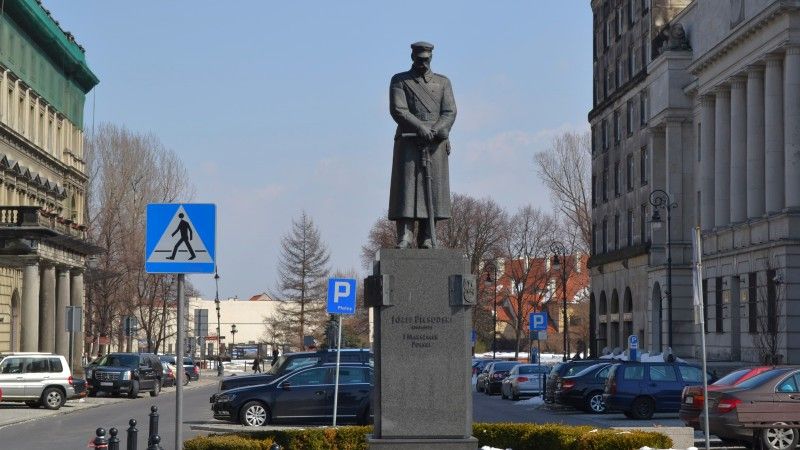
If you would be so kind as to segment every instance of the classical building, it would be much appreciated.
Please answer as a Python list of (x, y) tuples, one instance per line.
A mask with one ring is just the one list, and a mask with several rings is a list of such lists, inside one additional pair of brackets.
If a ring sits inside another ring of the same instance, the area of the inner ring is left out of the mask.
[[(678, 356), (699, 357), (700, 328), (693, 321), (691, 269), (693, 228), (702, 229), (704, 275), (703, 286), (709, 359), (714, 360), (800, 362), (800, 189), (800, 3), (775, 0), (676, 1), (672, 0), (592, 0), (595, 21), (595, 100), (589, 117), (594, 135), (593, 158), (595, 239), (591, 265), (593, 315), (596, 319), (594, 350), (622, 346), (627, 335), (637, 334), (643, 349), (657, 351), (670, 345)], [(611, 76), (618, 83), (608, 86), (604, 74), (620, 66), (616, 62), (629, 46), (644, 46), (646, 57), (628, 81)], [(668, 246), (666, 227), (650, 232), (649, 222), (656, 211), (663, 223), (669, 213), (671, 225)], [(654, 211), (650, 196), (655, 190), (664, 190), (670, 197)], [(671, 264), (667, 264), (668, 248), (671, 252)], [(615, 313), (622, 298), (622, 312)]]
[[(85, 195), (87, 179), (83, 150), (83, 115), (85, 96), (99, 81), (87, 65), (84, 52), (72, 34), (61, 29), (49, 12), (36, 0), (5, 1), (0, 19), (0, 352), (17, 351), (45, 351), (69, 355), (69, 335), (65, 331), (66, 306), (84, 306), (83, 274), (87, 256), (97, 251), (86, 240)], [(83, 331), (77, 330), (73, 345), (75, 360), (82, 354)]]

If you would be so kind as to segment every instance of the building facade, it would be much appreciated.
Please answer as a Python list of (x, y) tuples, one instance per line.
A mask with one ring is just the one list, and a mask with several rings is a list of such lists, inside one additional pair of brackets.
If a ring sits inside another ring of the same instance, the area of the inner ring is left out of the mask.
[[(776, 0), (676, 1), (592, 1), (595, 17), (595, 40), (604, 33), (598, 25), (634, 4), (650, 10), (649, 30), (643, 40), (650, 52), (639, 81), (604, 99), (600, 96), (589, 116), (596, 139), (592, 173), (601, 180), (594, 187), (593, 219), (596, 229), (594, 251), (591, 261), (592, 299), (597, 318), (595, 350), (621, 345), (627, 334), (638, 334), (642, 348), (657, 351), (670, 346), (678, 356), (699, 357), (700, 327), (694, 323), (691, 280), (692, 234), (695, 226), (702, 230), (704, 277), (702, 287), (709, 359), (725, 361), (800, 363), (798, 263), (800, 213), (800, 3)], [(633, 153), (633, 175), (627, 167), (631, 147), (603, 146), (602, 123), (619, 115), (627, 116), (626, 98), (646, 98), (639, 130), (634, 133), (640, 154)], [(651, 232), (647, 223), (655, 212), (649, 197), (654, 190), (664, 190), (670, 198), (657, 209), (662, 220), (670, 212), (669, 246), (665, 227)], [(605, 194), (606, 172), (623, 160), (626, 190), (611, 198)], [(619, 331), (613, 323), (626, 320), (629, 306), (633, 332)], [(609, 311), (622, 292), (624, 305), (621, 319)], [(630, 187), (630, 176), (648, 184)], [(671, 252), (671, 264), (667, 264), (668, 248)], [(608, 67), (602, 58), (596, 64)]]
[[(87, 178), (83, 148), (83, 115), (85, 96), (99, 81), (86, 64), (84, 50), (70, 33), (63, 30), (39, 1), (20, 0), (4, 3), (0, 12), (0, 352), (17, 351), (48, 351), (68, 356), (69, 352), (69, 336), (65, 330), (66, 306), (84, 306), (83, 277), (87, 256), (99, 250), (86, 242), (85, 209)], [(73, 344), (74, 361), (82, 355), (83, 333), (77, 330)]]

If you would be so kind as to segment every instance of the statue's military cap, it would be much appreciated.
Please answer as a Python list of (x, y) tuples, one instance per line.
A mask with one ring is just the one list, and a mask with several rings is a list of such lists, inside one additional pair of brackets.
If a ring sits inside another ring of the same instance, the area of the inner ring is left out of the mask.
[(411, 44), (412, 54), (422, 57), (431, 57), (433, 48), (434, 48), (433, 44), (424, 41), (421, 41)]

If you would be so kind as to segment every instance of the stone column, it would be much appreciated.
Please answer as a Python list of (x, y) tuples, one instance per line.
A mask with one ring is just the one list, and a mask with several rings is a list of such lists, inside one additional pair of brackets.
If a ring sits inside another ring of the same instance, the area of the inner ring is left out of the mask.
[(51, 265), (43, 265), (41, 272), (40, 308), (39, 321), (39, 351), (55, 353), (55, 295), (56, 291), (55, 280), (55, 267)]
[(80, 363), (81, 357), (83, 350), (85, 322), (84, 297), (84, 283), (82, 270), (75, 270), (71, 272), (70, 289), (70, 302), (72, 306), (78, 306), (82, 308), (82, 318), (81, 322), (82, 326), (80, 330), (75, 331), (73, 345), (73, 359), (70, 363), (72, 368), (78, 368), (82, 367)]
[(730, 181), (731, 159), (730, 151), (731, 139), (731, 103), (730, 92), (726, 86), (720, 88), (716, 91), (715, 108), (714, 183), (714, 222), (717, 227), (727, 226), (730, 222)]
[(55, 328), (55, 345), (57, 354), (68, 357), (69, 353), (69, 334), (66, 330), (66, 307), (70, 305), (70, 286), (69, 269), (60, 267), (57, 272), (56, 289), (57, 293), (56, 295)]
[(715, 144), (715, 100), (713, 96), (709, 95), (704, 95), (700, 98), (701, 108), (701, 129), (700, 133), (701, 137), (700, 147), (700, 187), (701, 191), (700, 220), (701, 229), (706, 230), (711, 230), (715, 225), (714, 218), (714, 164), (715, 156), (714, 152)]
[(765, 176), (765, 198), (767, 214), (779, 211), (784, 208), (784, 177), (777, 174), (785, 174), (784, 161), (784, 132), (783, 109), (784, 104), (783, 93), (782, 55), (771, 55), (766, 59), (765, 86), (765, 173), (770, 176)]
[(748, 69), (747, 80), (747, 110), (746, 114), (747, 118), (747, 214), (748, 218), (759, 218), (765, 213), (765, 205), (764, 136), (765, 132), (764, 113), (764, 72), (762, 66), (753, 66)]
[(800, 46), (793, 46), (786, 50), (784, 65), (784, 123), (785, 169), (785, 206), (791, 208), (800, 208)]
[(734, 77), (731, 82), (731, 95), (730, 104), (731, 108), (730, 137), (730, 157), (731, 161), (730, 170), (730, 220), (734, 223), (745, 221), (747, 217), (747, 148), (746, 141), (747, 137), (746, 90), (746, 79), (742, 77)]
[(39, 350), (39, 307), (40, 275), (38, 262), (33, 262), (23, 268), (23, 274), (21, 324), (21, 343), (20, 350), (24, 352), (35, 352)]

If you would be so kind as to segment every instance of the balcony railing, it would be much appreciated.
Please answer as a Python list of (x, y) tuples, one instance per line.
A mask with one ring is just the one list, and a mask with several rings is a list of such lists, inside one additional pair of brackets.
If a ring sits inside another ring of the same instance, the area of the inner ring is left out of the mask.
[(40, 206), (0, 206), (0, 228), (42, 228), (50, 230), (69, 237), (82, 240), (86, 240), (86, 226), (75, 224), (72, 220), (66, 219), (55, 214), (43, 211)]

